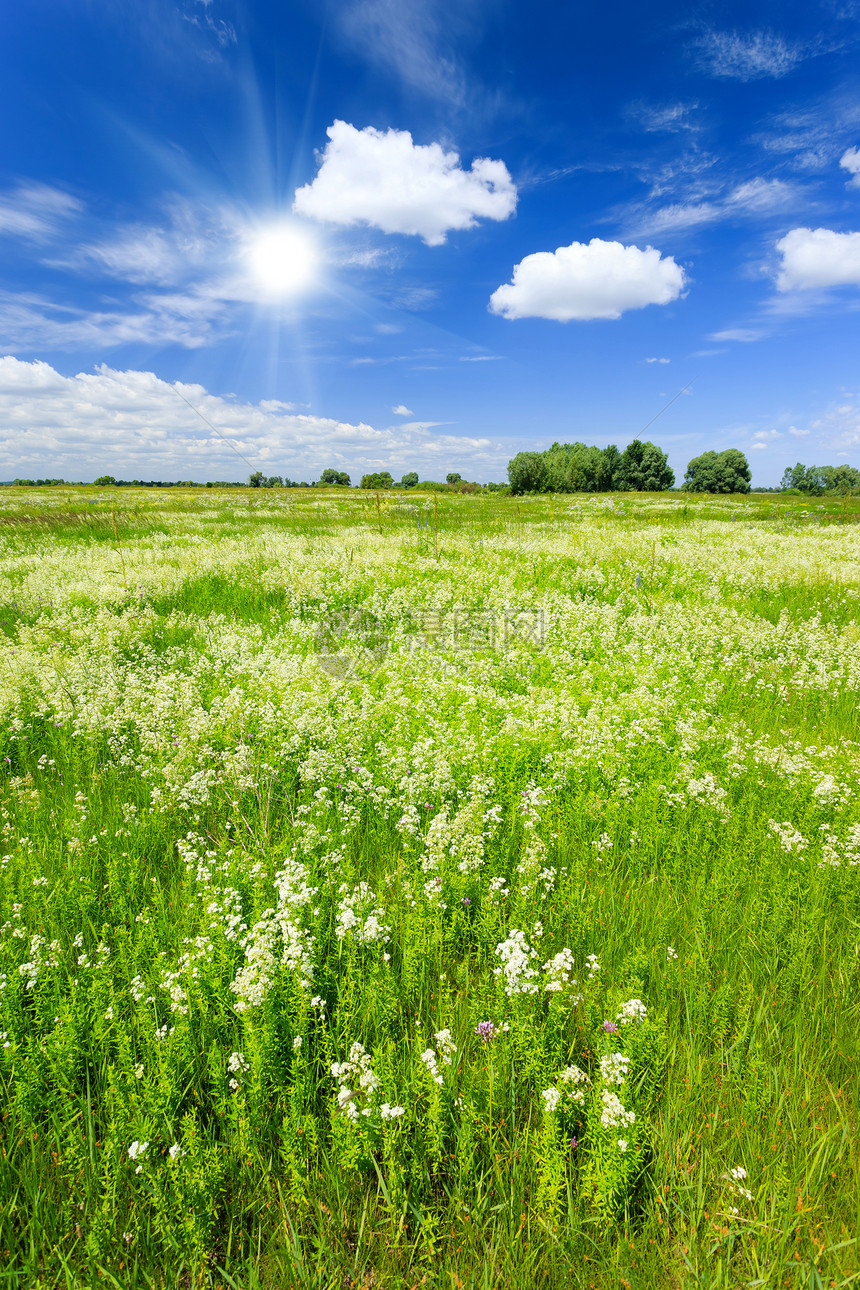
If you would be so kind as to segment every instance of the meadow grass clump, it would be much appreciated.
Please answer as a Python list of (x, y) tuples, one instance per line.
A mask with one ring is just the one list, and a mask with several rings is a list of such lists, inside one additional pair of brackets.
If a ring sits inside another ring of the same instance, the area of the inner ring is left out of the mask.
[[(69, 490), (0, 529), (0, 1079), (4, 1091), (0, 1172), (0, 1253), (8, 1285), (584, 1287), (850, 1285), (860, 1273), (858, 933), (860, 924), (859, 531), (849, 502), (832, 514), (750, 498), (451, 498), (369, 507), (351, 496), (126, 495), (112, 518), (107, 489), (90, 508)], [(17, 517), (11, 493), (2, 497), (4, 520)]]

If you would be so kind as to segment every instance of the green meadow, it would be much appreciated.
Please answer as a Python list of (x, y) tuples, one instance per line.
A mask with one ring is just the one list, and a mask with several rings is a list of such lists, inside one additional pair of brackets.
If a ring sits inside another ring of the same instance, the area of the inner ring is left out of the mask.
[(860, 721), (860, 500), (627, 494), (510, 498), (309, 490), (0, 489), (0, 1287), (450, 1288), (522, 1290), (847, 1286), (860, 1282)]

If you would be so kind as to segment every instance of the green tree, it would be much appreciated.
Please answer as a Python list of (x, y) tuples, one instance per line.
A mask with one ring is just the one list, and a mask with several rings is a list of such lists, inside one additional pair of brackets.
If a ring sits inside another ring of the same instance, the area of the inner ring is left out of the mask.
[(600, 458), (596, 468), (595, 483), (595, 491), (604, 492), (612, 491), (617, 488), (616, 478), (619, 472), (622, 455), (616, 445), (610, 444), (600, 452)]
[(544, 454), (536, 452), (521, 452), (510, 461), (507, 468), (512, 494), (540, 493), (544, 491), (547, 477), (547, 468)]
[(829, 486), (831, 490), (843, 495), (848, 495), (854, 493), (860, 493), (860, 470), (846, 464), (842, 464), (832, 469)]
[(250, 487), (258, 488), (264, 486), (266, 477), (264, 476), (263, 472), (258, 470), (250, 475), (249, 480)]
[(401, 483), (404, 488), (413, 488), (417, 486), (419, 479), (417, 472), (412, 471), (402, 476)]
[(361, 489), (379, 490), (392, 488), (394, 484), (393, 476), (387, 471), (368, 473), (361, 478)]
[(461, 481), (461, 475), (456, 472), (449, 472), (446, 476), (446, 482), (450, 485), (458, 483)]
[(750, 492), (751, 472), (746, 456), (738, 449), (728, 449), (721, 452), (709, 451), (691, 460), (687, 466), (683, 486), (683, 490), (703, 493), (746, 493)]
[(322, 473), (319, 481), (321, 485), (332, 486), (350, 486), (350, 476), (344, 472), (340, 472), (333, 468), (326, 468)]
[(786, 467), (780, 482), (780, 489), (784, 491), (792, 489), (802, 489), (803, 483), (806, 476), (807, 467), (802, 463), (798, 463), (793, 467)]
[(101, 487), (108, 486), (112, 486), (116, 485), (116, 479), (110, 475), (103, 475), (94, 480), (94, 484)]
[(666, 454), (653, 443), (634, 440), (627, 447), (621, 455), (618, 471), (618, 482), (615, 486), (625, 491), (661, 491), (673, 487), (675, 480), (674, 473), (669, 466)]

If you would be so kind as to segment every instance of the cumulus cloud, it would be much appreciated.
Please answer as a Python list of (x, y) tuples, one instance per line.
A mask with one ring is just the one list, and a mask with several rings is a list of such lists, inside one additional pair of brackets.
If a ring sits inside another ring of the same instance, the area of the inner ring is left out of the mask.
[(685, 285), (684, 271), (671, 256), (663, 257), (659, 251), (649, 246), (645, 249), (595, 238), (588, 244), (575, 242), (552, 253), (538, 252), (525, 257), (514, 269), (511, 283), (500, 286), (491, 296), (490, 311), (510, 319), (538, 317), (562, 321), (618, 318), (625, 310), (642, 308), (650, 304), (666, 304), (676, 299)]
[(806, 50), (798, 44), (790, 44), (776, 33), (763, 30), (744, 34), (728, 31), (709, 31), (697, 42), (699, 66), (714, 77), (749, 81), (758, 79), (783, 77), (806, 57)]
[(796, 290), (818, 289), (844, 285), (860, 286), (860, 232), (841, 233), (825, 228), (794, 228), (777, 242), (775, 247), (783, 259), (775, 281), (780, 292)]
[(860, 149), (853, 147), (847, 150), (842, 156), (839, 163), (842, 168), (849, 172), (851, 178), (848, 182), (848, 186), (853, 188), (860, 187)]
[(645, 363), (652, 364), (669, 364), (671, 360), (669, 358), (661, 357), (649, 357), (645, 359)]
[(0, 196), (0, 235), (21, 237), (36, 241), (53, 236), (63, 222), (82, 211), (82, 204), (67, 193), (43, 184), (31, 182), (19, 184), (16, 188)]
[(410, 417), (414, 416), (414, 413), (404, 405), (402, 404), (392, 407), (392, 412), (396, 415)]
[(409, 131), (361, 129), (338, 119), (326, 130), (329, 141), (322, 155), (320, 168), (314, 180), (296, 191), (293, 209), (299, 215), (344, 226), (364, 224), (392, 233), (420, 236), (430, 246), (443, 244), (449, 231), (473, 228), (479, 218), (503, 220), (515, 212), (517, 190), (504, 162), (485, 158), (475, 158), (469, 171), (462, 168), (457, 152), (445, 152), (440, 144), (415, 145)]
[[(213, 395), (200, 385), (165, 382), (149, 371), (115, 371), (103, 365), (94, 372), (67, 377), (43, 361), (27, 362), (8, 356), (0, 358), (0, 471), (4, 477), (49, 475), (78, 479), (108, 473), (127, 478), (244, 478), (252, 469), (310, 479), (328, 464), (353, 472), (369, 468), (438, 470), (453, 456), (484, 477), (502, 476), (511, 449), (487, 438), (435, 433), (431, 423), (412, 423), (385, 428), (295, 412), (289, 403), (274, 400), (247, 404)], [(219, 433), (213, 432), (187, 404), (197, 408)]]

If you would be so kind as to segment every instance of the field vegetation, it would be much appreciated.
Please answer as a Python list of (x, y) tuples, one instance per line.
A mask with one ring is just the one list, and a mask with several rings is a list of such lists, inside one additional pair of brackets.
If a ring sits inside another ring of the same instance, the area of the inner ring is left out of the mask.
[(64, 489), (0, 491), (0, 1285), (12, 1287), (505, 1287), (844, 1287), (860, 1279), (860, 1044), (860, 500), (615, 493), (527, 498), (349, 494), (344, 491)]

